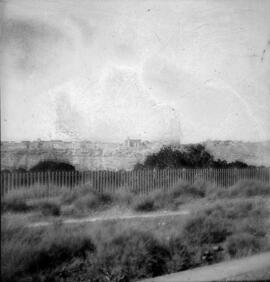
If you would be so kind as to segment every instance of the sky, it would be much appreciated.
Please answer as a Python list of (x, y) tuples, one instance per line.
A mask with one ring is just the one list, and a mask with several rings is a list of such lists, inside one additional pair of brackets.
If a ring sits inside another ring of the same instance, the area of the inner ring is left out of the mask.
[(228, 140), (261, 141), (270, 138), (270, 0), (208, 0), (180, 1), (151, 0), (10, 0), (1, 2), (0, 74), (1, 82), (1, 139), (11, 141), (43, 139), (84, 140), (110, 142), (121, 142), (128, 137), (152, 141), (157, 140), (179, 141), (185, 143), (209, 140)]

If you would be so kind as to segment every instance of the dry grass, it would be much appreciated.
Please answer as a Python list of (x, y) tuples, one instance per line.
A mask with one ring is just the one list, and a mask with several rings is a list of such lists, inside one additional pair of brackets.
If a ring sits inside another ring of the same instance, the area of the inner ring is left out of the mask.
[(59, 223), (45, 229), (30, 229), (25, 227), (23, 219), (16, 216), (7, 220), (2, 221), (2, 248), (1, 252), (2, 264), (2, 281), (18, 281), (22, 278), (28, 277), (32, 281), (60, 281), (64, 276), (71, 281), (83, 281), (91, 277), (90, 281), (135, 281), (139, 279), (182, 270), (203, 264), (202, 253), (206, 250), (211, 250), (213, 246), (219, 245), (223, 247), (223, 251), (219, 259), (228, 259), (232, 257), (239, 257), (259, 252), (268, 248), (266, 237), (265, 220), (269, 219), (269, 214), (262, 199), (230, 199), (216, 203), (195, 213), (190, 217), (175, 216), (171, 217), (115, 221), (99, 223), (92, 223), (87, 226), (76, 226), (67, 228)]
[(51, 206), (52, 212), (43, 212), (42, 215), (59, 215), (60, 212), (56, 212), (57, 206), (59, 211), (69, 210), (63, 215), (67, 214), (70, 216), (83, 216), (108, 209), (113, 207), (128, 208), (137, 212), (149, 212), (159, 210), (177, 210), (181, 206), (185, 204), (203, 199), (214, 200), (230, 198), (246, 198), (258, 196), (268, 196), (270, 189), (267, 185), (256, 181), (241, 181), (229, 188), (224, 188), (218, 187), (211, 183), (203, 182), (198, 180), (193, 185), (181, 182), (166, 191), (158, 189), (147, 194), (140, 194), (132, 192), (122, 186), (114, 192), (98, 192), (93, 190), (91, 186), (85, 185), (72, 190), (64, 188), (63, 189), (52, 187), (53, 192), (51, 197), (43, 198), (42, 197), (36, 198), (37, 191), (43, 191), (45, 194), (47, 188), (42, 186), (25, 189), (20, 189), (7, 195), (1, 202), (1, 212), (27, 212), (32, 211), (44, 205), (44, 200), (46, 198), (47, 206)]

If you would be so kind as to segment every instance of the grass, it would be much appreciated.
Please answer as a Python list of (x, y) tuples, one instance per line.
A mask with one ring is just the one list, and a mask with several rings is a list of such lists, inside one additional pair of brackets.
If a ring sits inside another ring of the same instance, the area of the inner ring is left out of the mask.
[(213, 199), (222, 198), (229, 198), (242, 197), (247, 198), (257, 196), (270, 196), (270, 186), (269, 184), (265, 184), (259, 181), (253, 180), (240, 180), (234, 185), (226, 189), (226, 188), (213, 189), (209, 189), (208, 194), (209, 197)]
[(229, 193), (228, 192), (229, 197), (235, 197), (237, 196), (244, 197), (261, 196), (270, 196), (270, 186), (259, 181), (243, 180), (241, 181), (240, 181), (230, 188)]
[(254, 253), (258, 253), (259, 251), (263, 249), (263, 246), (265, 242), (261, 236), (257, 236), (249, 233), (247, 232), (243, 232), (239, 233), (233, 234), (227, 238), (226, 245), (226, 249), (230, 257), (236, 258), (254, 254)]
[(170, 254), (165, 245), (163, 244), (150, 233), (141, 231), (132, 230), (128, 230), (121, 234), (117, 235), (106, 241), (98, 244), (97, 253), (93, 254), (93, 264), (92, 266), (93, 270), (92, 275), (98, 279), (97, 281), (122, 281), (132, 281), (140, 279), (140, 278), (153, 277), (160, 275), (167, 272), (166, 262), (169, 258)]
[[(176, 210), (185, 204), (197, 201), (198, 203), (202, 200), (207, 201), (216, 201), (220, 199), (251, 198), (258, 196), (268, 196), (270, 188), (266, 185), (256, 181), (240, 181), (233, 186), (228, 188), (217, 187), (211, 183), (203, 182), (198, 180), (191, 185), (183, 182), (179, 182), (170, 189), (166, 191), (158, 189), (147, 194), (138, 194), (122, 187), (112, 193), (108, 192), (98, 192), (93, 190), (91, 186), (85, 185), (72, 190), (64, 188), (56, 191), (56, 187), (51, 189), (55, 190), (54, 196), (47, 198), (36, 198), (34, 188), (24, 189), (8, 194), (5, 198), (1, 200), (1, 213), (11, 212), (36, 213), (36, 217), (62, 216), (67, 217), (79, 217), (101, 212), (112, 208), (116, 208), (129, 210), (137, 212), (151, 212), (161, 210)], [(46, 192), (46, 186), (36, 187), (42, 191)]]
[(210, 207), (205, 209), (194, 215), (187, 223), (184, 228), (183, 235), (186, 239), (189, 245), (199, 249), (205, 248), (210, 249), (214, 246), (217, 245), (221, 246), (224, 250), (222, 258), (234, 258), (256, 253), (262, 250), (267, 250), (269, 247), (269, 243), (267, 237), (267, 221), (269, 218), (269, 212), (263, 199), (245, 199), (228, 200), (214, 204)]
[(1, 202), (1, 213), (10, 212), (26, 212), (31, 210), (31, 207), (27, 204), (25, 200), (17, 198), (8, 198), (2, 201)]
[(94, 251), (95, 247), (88, 235), (75, 229), (59, 228), (40, 229), (34, 230), (28, 228), (21, 222), (11, 220), (7, 221), (2, 219), (1, 224), (1, 241), (2, 245), (1, 252), (1, 275), (2, 281), (20, 281), (20, 277), (40, 275), (44, 271), (49, 271), (75, 258), (85, 258), (87, 253)]
[[(1, 201), (2, 218), (1, 223), (1, 265), (3, 281), (22, 281), (27, 278), (27, 281), (78, 281), (93, 279), (89, 281), (135, 281), (139, 279), (175, 272), (205, 264), (202, 258), (205, 251), (213, 253), (214, 248), (218, 246), (222, 249), (218, 256), (214, 256), (212, 262), (245, 256), (270, 249), (269, 239), (267, 240), (269, 215), (265, 202), (265, 198), (269, 197), (269, 188), (262, 183), (241, 181), (235, 185), (226, 189), (216, 187), (207, 183), (197, 182), (190, 186), (185, 183), (179, 183), (167, 192), (157, 190), (147, 195), (138, 195), (122, 188), (114, 193), (97, 193), (87, 186), (71, 191), (64, 190), (55, 197), (47, 199), (36, 199), (24, 191), (17, 194), (10, 194)], [(208, 204), (190, 216), (161, 217), (157, 218), (115, 221), (99, 223), (92, 223), (87, 226), (73, 227), (68, 228), (60, 224), (56, 224), (46, 229), (31, 229), (24, 226), (28, 224), (26, 216), (29, 211), (36, 211), (45, 216), (60, 216), (64, 206), (72, 206), (72, 214), (88, 214), (92, 211), (99, 211), (116, 206), (128, 207), (139, 212), (147, 212), (165, 209), (177, 209), (180, 205), (192, 201), (201, 201), (203, 198)]]
[(83, 197), (88, 194), (91, 190), (91, 186), (87, 185), (84, 185), (72, 190), (69, 190), (65, 189), (63, 193), (61, 195), (61, 203), (64, 204), (71, 204), (77, 200), (79, 198)]
[[(91, 186), (85, 185), (72, 190), (64, 188), (51, 187), (51, 190), (54, 191), (53, 196), (46, 199), (47, 202), (56, 202), (62, 207), (71, 206), (70, 215), (85, 215), (97, 211), (104, 210), (113, 206), (126, 207), (138, 212), (147, 212), (159, 210), (173, 210), (177, 209), (183, 204), (203, 199), (213, 200), (231, 198), (248, 198), (256, 196), (266, 196), (270, 195), (270, 186), (257, 181), (243, 180), (228, 188), (217, 187), (216, 185), (198, 180), (192, 184), (188, 184), (181, 181), (166, 191), (158, 189), (153, 191), (148, 194), (138, 194), (122, 187), (113, 192), (98, 192), (93, 190)], [(32, 210), (36, 207), (28, 203), (32, 200), (38, 201), (42, 204), (44, 197), (38, 198), (35, 196), (41, 191), (45, 196), (47, 187), (43, 186), (19, 189), (7, 195), (1, 202), (1, 209), (2, 213), (10, 211), (17, 212), (27, 212)], [(51, 212), (52, 215), (58, 215), (58, 212)]]
[(36, 208), (40, 209), (41, 212), (43, 216), (59, 216), (61, 213), (61, 209), (60, 204), (59, 204), (56, 202), (43, 200), (37, 204), (40, 205)]
[(147, 195), (142, 195), (144, 196), (137, 197), (133, 203), (133, 210), (143, 212), (165, 209), (175, 210), (181, 205), (188, 202), (204, 198), (207, 192), (208, 187), (213, 187), (213, 185), (209, 183), (198, 181), (191, 185), (184, 182), (180, 182), (175, 185), (171, 189), (167, 191), (157, 190), (152, 192)]
[[(264, 200), (257, 198), (238, 198), (234, 199), (225, 199), (213, 203), (208, 207), (194, 213), (191, 217), (187, 216), (184, 221), (181, 216), (149, 219), (136, 219), (136, 221), (116, 221), (100, 223), (94, 223), (88, 226), (76, 226), (68, 228), (61, 225), (55, 225), (47, 229), (31, 229), (24, 227), (25, 222), (19, 216), (2, 221), (1, 241), (3, 247), (1, 251), (2, 265), (2, 281), (24, 281), (19, 278), (32, 278), (28, 281), (60, 281), (64, 279), (71, 281), (133, 281), (140, 279), (180, 271), (204, 264), (202, 256), (205, 251), (213, 252), (214, 246), (221, 246), (223, 250), (220, 255), (214, 258), (213, 262), (253, 254), (265, 250), (270, 247), (266, 239), (266, 222), (269, 218), (269, 212), (266, 208)], [(100, 201), (107, 203), (108, 199), (106, 198)]]
[(77, 198), (74, 202), (74, 204), (75, 212), (81, 214), (86, 214), (92, 211), (104, 210), (105, 209), (111, 206), (112, 202), (113, 202), (113, 198), (111, 194), (103, 193), (92, 192), (88, 192), (88, 194), (87, 194), (82, 197)]

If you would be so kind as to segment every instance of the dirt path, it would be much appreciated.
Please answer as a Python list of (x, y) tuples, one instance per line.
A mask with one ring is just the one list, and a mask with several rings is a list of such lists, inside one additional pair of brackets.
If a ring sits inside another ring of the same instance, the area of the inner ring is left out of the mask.
[[(114, 216), (104, 216), (92, 217), (94, 216), (78, 219), (67, 219), (62, 221), (63, 224), (78, 224), (94, 222), (101, 221), (107, 221), (120, 220), (131, 219), (150, 218), (165, 217), (170, 216), (189, 215), (191, 211), (187, 210), (180, 210), (182, 211), (168, 212), (151, 213), (143, 214), (133, 214)], [(53, 222), (48, 222), (43, 221), (45, 222), (38, 222), (29, 224), (28, 227), (37, 227), (48, 226), (53, 224)]]
[[(200, 267), (197, 268), (159, 277), (142, 280), (139, 282), (171, 282), (194, 281), (209, 281), (225, 279), (231, 277), (239, 275), (253, 271), (259, 271), (263, 269), (270, 268), (270, 252), (260, 254), (249, 257), (220, 263), (208, 266)], [(268, 276), (267, 279), (270, 279)]]

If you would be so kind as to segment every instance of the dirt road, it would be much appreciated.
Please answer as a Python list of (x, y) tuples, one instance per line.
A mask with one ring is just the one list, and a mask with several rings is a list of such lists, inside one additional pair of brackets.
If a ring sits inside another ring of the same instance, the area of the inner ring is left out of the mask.
[[(187, 215), (191, 214), (189, 210), (180, 210), (182, 211), (168, 212), (149, 213), (145, 214), (133, 214), (123, 215), (113, 216), (109, 216), (103, 217), (105, 216), (92, 217), (94, 216), (78, 219), (67, 219), (62, 221), (63, 224), (78, 224), (102, 221), (122, 220), (129, 219), (152, 218), (163, 217), (172, 216)], [(32, 223), (27, 226), (29, 227), (37, 227), (48, 226), (53, 224), (53, 222), (35, 222), (37, 223)]]
[[(268, 268), (270, 269), (270, 252), (266, 252), (261, 254), (235, 260), (228, 261), (208, 266), (200, 267), (197, 268), (159, 277), (142, 280), (139, 282), (179, 282), (186, 281), (207, 281), (220, 280), (246, 273), (249, 273), (255, 271), (259, 271)], [(270, 276), (266, 278), (270, 280)]]

